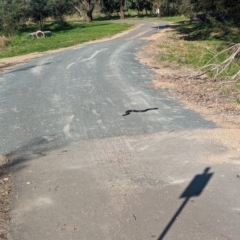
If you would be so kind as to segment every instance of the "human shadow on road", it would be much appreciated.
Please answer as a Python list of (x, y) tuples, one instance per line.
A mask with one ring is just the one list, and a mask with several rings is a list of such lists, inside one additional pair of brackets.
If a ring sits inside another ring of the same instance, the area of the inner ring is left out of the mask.
[(126, 116), (131, 114), (131, 112), (137, 112), (135, 113), (146, 112), (152, 110), (156, 110), (159, 108), (146, 108), (148, 109), (140, 110), (136, 110), (132, 109), (134, 110), (128, 110), (124, 112), (126, 113), (121, 116)]
[(158, 240), (160, 240), (164, 239), (165, 236), (177, 218), (180, 214), (183, 209), (191, 197), (196, 197), (200, 196), (200, 195), (206, 186), (213, 175), (213, 173), (208, 173), (210, 169), (209, 167), (207, 168), (206, 168), (202, 174), (200, 174), (196, 175), (184, 191), (179, 198), (185, 198), (184, 202), (182, 204), (169, 222), (159, 237)]

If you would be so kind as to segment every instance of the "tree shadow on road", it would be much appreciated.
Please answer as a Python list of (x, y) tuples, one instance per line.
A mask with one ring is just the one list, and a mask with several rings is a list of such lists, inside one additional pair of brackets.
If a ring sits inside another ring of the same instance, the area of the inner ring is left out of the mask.
[[(66, 142), (62, 142), (60, 137), (53, 135), (50, 136), (34, 138), (21, 147), (14, 150), (4, 155), (7, 159), (6, 163), (1, 167), (3, 168), (7, 168), (10, 173), (14, 173), (19, 171), (27, 166), (27, 162), (46, 156), (49, 152), (63, 147), (67, 145), (67, 143)], [(1, 171), (0, 173), (0, 178), (1, 176)]]

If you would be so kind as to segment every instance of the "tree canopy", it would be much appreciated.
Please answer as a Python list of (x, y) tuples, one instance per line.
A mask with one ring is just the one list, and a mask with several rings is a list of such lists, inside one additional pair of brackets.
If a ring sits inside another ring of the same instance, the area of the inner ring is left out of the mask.
[(109, 15), (115, 12), (119, 14), (120, 18), (124, 18), (125, 12), (129, 9), (135, 10), (139, 14), (142, 12), (154, 14), (157, 7), (161, 9), (161, 16), (172, 16), (181, 14), (185, 14), (188, 18), (200, 13), (222, 13), (231, 17), (239, 27), (240, 17), (240, 2), (233, 0), (1, 0), (0, 5), (0, 27), (2, 26), (8, 33), (10, 35), (17, 31), (26, 18), (30, 18), (34, 21), (39, 23), (40, 28), (43, 29), (44, 18), (51, 17), (59, 21), (64, 21), (64, 16), (77, 11), (81, 16), (85, 16), (86, 20), (90, 22), (93, 20), (93, 12), (96, 6), (104, 13)]

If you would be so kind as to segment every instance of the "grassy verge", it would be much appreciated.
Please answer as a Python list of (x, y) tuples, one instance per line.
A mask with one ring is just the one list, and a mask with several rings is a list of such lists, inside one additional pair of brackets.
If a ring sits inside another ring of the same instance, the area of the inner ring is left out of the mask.
[(94, 40), (112, 36), (116, 34), (125, 30), (129, 29), (132, 25), (123, 23), (118, 24), (106, 22), (100, 22), (86, 23), (77, 22), (73, 23), (65, 23), (61, 25), (56, 23), (50, 23), (45, 25), (45, 30), (48, 30), (52, 31), (52, 36), (40, 39), (32, 39), (27, 37), (28, 33), (38, 30), (36, 25), (29, 26), (24, 29), (10, 40), (7, 47), (0, 47), (0, 58), (7, 57), (11, 57), (36, 52), (42, 52), (55, 49), (72, 46), (78, 44)]
[(180, 23), (188, 20), (187, 19), (187, 18), (183, 16), (175, 16), (171, 17), (161, 17), (160, 20), (168, 22), (176, 23)]
[[(180, 66), (188, 66), (196, 69), (200, 69), (204, 66), (211, 64), (220, 64), (229, 57), (230, 53), (227, 51), (217, 55), (218, 53), (232, 45), (232, 44), (240, 41), (240, 35), (236, 28), (230, 23), (221, 23), (216, 22), (200, 23), (192, 23), (186, 21), (174, 27), (174, 31), (169, 32), (167, 41), (160, 42), (157, 46), (158, 46), (160, 53), (155, 61), (162, 62), (167, 62), (176, 68)], [(217, 82), (216, 85), (219, 84), (224, 83), (219, 90), (219, 94), (227, 97), (234, 94), (233, 102), (240, 104), (240, 77), (234, 81), (230, 78), (235, 75), (240, 69), (240, 57), (238, 54), (237, 56), (226, 69), (215, 78), (217, 71), (209, 71), (208, 76), (211, 80), (209, 81)], [(232, 84), (225, 84), (226, 82)]]

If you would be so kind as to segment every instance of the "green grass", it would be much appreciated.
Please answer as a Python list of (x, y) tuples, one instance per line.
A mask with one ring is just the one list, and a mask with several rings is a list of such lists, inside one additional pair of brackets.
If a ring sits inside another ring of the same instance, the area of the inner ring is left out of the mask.
[(187, 21), (183, 23), (176, 29), (179, 34), (185, 34), (185, 40), (199, 41), (204, 40), (217, 40), (229, 43), (239, 42), (240, 38), (240, 36), (239, 29), (235, 27), (233, 23), (229, 21), (223, 22), (211, 21), (213, 22), (207, 21), (209, 22), (193, 22)]
[(189, 20), (185, 17), (183, 16), (174, 16), (172, 17), (161, 17), (160, 20), (168, 22), (179, 23)]
[[(225, 52), (218, 54), (222, 51), (230, 47), (234, 42), (240, 42), (240, 34), (237, 28), (229, 22), (223, 23), (220, 29), (218, 23), (210, 23), (212, 22), (202, 23), (185, 22), (173, 27), (173, 31), (168, 33), (168, 37), (163, 38), (158, 45), (159, 49), (158, 59), (156, 60), (164, 64), (166, 63), (174, 68), (178, 68), (183, 65), (193, 67), (199, 69), (209, 64), (220, 64), (230, 56), (230, 52)], [(221, 96), (231, 99), (231, 102), (239, 104), (240, 102), (240, 77), (234, 80), (230, 79), (240, 70), (240, 55), (238, 55), (226, 69), (213, 80), (218, 82), (218, 91)], [(217, 72), (215, 71), (209, 71), (208, 73), (210, 77), (215, 77)]]
[[(209, 23), (196, 23), (186, 22), (181, 24), (175, 29), (174, 33), (171, 37), (171, 40), (160, 44), (159, 45), (163, 53), (161, 55), (159, 60), (175, 62), (179, 64), (184, 64), (192, 66), (196, 68), (202, 68), (205, 64), (210, 63), (214, 64), (223, 62), (229, 55), (229, 53), (225, 52), (215, 57), (215, 55), (224, 49), (228, 48), (233, 42), (239, 42), (240, 38), (240, 35), (236, 28), (235, 28), (229, 23), (221, 23), (224, 27), (219, 28), (218, 22), (214, 24), (207, 22)], [(219, 77), (222, 79), (232, 76), (238, 72), (240, 67), (240, 59), (238, 56), (232, 63)], [(213, 76), (216, 73), (212, 72), (209, 76)]]
[(112, 36), (116, 34), (125, 30), (129, 29), (132, 25), (123, 23), (118, 23), (118, 24), (106, 22), (94, 22), (90, 23), (76, 22), (66, 23), (62, 25), (55, 23), (49, 23), (45, 24), (44, 30), (48, 30), (52, 31), (52, 36), (40, 39), (32, 39), (27, 37), (28, 33), (38, 30), (37, 26), (35, 25), (30, 26), (23, 29), (17, 34), (12, 38), (7, 48), (0, 49), (0, 58), (17, 56), (35, 52), (44, 52), (44, 51), (67, 47), (94, 40)]

